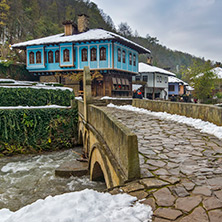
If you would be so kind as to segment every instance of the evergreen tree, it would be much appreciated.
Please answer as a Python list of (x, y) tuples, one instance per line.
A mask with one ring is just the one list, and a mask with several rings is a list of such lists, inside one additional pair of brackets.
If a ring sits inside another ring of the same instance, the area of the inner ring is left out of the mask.
[(6, 22), (7, 20), (10, 7), (7, 1), (5, 0), (1, 0), (0, 5), (0, 26), (5, 26), (6, 24)]
[(120, 24), (118, 28), (118, 32), (122, 35), (126, 37), (128, 37), (132, 36), (132, 30), (129, 25), (125, 22), (124, 24), (123, 22), (121, 23)]

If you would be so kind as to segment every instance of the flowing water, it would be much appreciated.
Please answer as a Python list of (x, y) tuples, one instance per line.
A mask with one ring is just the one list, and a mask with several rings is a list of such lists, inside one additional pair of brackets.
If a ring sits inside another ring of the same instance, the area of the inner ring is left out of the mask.
[(20, 208), (37, 200), (38, 199), (42, 199), (50, 195), (54, 196), (62, 193), (82, 190), (86, 188), (102, 191), (106, 188), (104, 183), (98, 182), (93, 182), (89, 180), (89, 176), (65, 178), (60, 178), (55, 176), (54, 170), (60, 165), (65, 162), (75, 159), (79, 156), (71, 150), (64, 151), (56, 152), (40, 155), (31, 155), (8, 157), (0, 158), (0, 208), (7, 208), (13, 211), (20, 209)]

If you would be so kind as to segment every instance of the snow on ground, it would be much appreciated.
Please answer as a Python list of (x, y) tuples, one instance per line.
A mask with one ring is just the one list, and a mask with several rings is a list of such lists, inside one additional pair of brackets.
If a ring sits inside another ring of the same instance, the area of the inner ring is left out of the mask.
[(132, 100), (132, 98), (131, 98), (125, 97), (127, 98), (121, 97), (123, 98), (119, 97), (113, 97), (105, 96), (100, 99), (102, 100)]
[(215, 106), (222, 107), (222, 103), (217, 103), (219, 104), (215, 104)]
[(37, 86), (15, 86), (11, 85), (13, 86), (0, 86), (0, 87), (7, 88), (27, 88), (42, 89), (46, 89), (51, 90), (49, 89), (56, 90), (64, 90), (62, 91), (66, 90), (73, 91), (73, 89), (68, 87), (56, 87), (50, 86), (52, 87), (48, 86), (41, 85)]
[[(15, 80), (11, 79), (0, 79), (0, 83), (3, 82), (13, 82), (14, 84)], [(1, 61), (1, 60), (0, 59), (0, 61)]]
[(80, 96), (81, 97), (75, 97), (76, 100), (82, 100), (84, 99)]
[(138, 199), (135, 197), (133, 197), (127, 194), (122, 194), (112, 195), (108, 193), (100, 193), (96, 191), (86, 189), (79, 192), (66, 193), (61, 195), (53, 196), (55, 197), (49, 196), (45, 199), (40, 199), (33, 203), (22, 208), (16, 212), (12, 212), (7, 209), (0, 210), (0, 214), (1, 222), (47, 222), (109, 222), (146, 222), (151, 221), (152, 211), (150, 206), (144, 205), (137, 202), (133, 203)]
[(213, 135), (220, 139), (222, 139), (222, 126), (218, 126), (212, 123), (204, 121), (200, 119), (189, 118), (189, 117), (179, 115), (175, 114), (171, 114), (164, 112), (155, 112), (148, 110), (140, 108), (134, 107), (130, 105), (119, 106), (111, 104), (108, 104), (107, 106), (112, 108), (116, 108), (118, 109), (132, 111), (141, 113), (155, 116), (161, 119), (164, 119), (173, 121), (181, 123), (186, 124), (195, 128), (201, 131), (201, 132)]
[(0, 111), (2, 109), (40, 109), (55, 108), (63, 108), (61, 109), (71, 108), (71, 106), (67, 106), (51, 105), (47, 105), (45, 106), (18, 106), (0, 107)]

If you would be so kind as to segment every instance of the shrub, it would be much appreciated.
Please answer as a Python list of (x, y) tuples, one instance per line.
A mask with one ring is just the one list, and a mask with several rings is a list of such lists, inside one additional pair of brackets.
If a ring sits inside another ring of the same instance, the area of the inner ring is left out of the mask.
[(222, 92), (217, 92), (216, 95), (218, 99), (222, 99)]
[(77, 107), (69, 109), (28, 109), (0, 110), (0, 133), (1, 137), (0, 146), (0, 152), (6, 155), (14, 153), (21, 153), (40, 152), (43, 150), (56, 150), (62, 148), (67, 148), (73, 146), (77, 138), (77, 132), (78, 114)]
[(0, 106), (43, 106), (47, 105), (54, 104), (62, 106), (70, 106), (71, 101), (74, 97), (74, 93), (72, 91), (68, 90), (42, 89), (43, 88), (38, 89), (30, 87), (28, 88), (8, 88), (0, 87)]

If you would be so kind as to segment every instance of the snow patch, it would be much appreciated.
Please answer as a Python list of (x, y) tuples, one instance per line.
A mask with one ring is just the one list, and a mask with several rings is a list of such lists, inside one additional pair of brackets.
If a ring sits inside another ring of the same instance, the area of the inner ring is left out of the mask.
[(127, 194), (122, 194), (112, 195), (108, 193), (100, 193), (96, 191), (86, 189), (80, 192), (66, 193), (61, 195), (53, 196), (55, 197), (49, 196), (45, 199), (40, 199), (33, 203), (22, 208), (16, 212), (12, 212), (7, 209), (0, 210), (0, 214), (1, 222), (16, 222), (20, 221), (25, 222), (45, 222), (43, 221), (52, 222), (78, 222), (82, 221), (93, 222), (103, 221), (110, 222), (135, 222), (139, 221), (146, 222), (151, 221), (152, 211), (150, 206), (144, 205), (137, 202), (133, 203), (138, 199), (135, 197), (133, 197)]
[(10, 86), (0, 86), (0, 87), (7, 88), (29, 88), (40, 89), (44, 89), (51, 90), (49, 89), (54, 90), (64, 90), (62, 91), (68, 90), (72, 92), (73, 90), (72, 88), (66, 87), (53, 87), (47, 86), (40, 84), (38, 85), (40, 86), (12, 86), (14, 85)]
[(155, 116), (161, 119), (164, 119), (181, 123), (191, 126), (199, 130), (200, 130), (200, 132), (206, 133), (214, 136), (220, 139), (222, 139), (222, 127), (214, 124), (207, 121), (204, 121), (200, 119), (196, 119), (188, 117), (175, 114), (171, 114), (164, 112), (155, 112), (148, 110), (131, 106), (132, 105), (127, 105), (119, 106), (112, 104), (108, 104), (107, 107), (116, 108), (118, 109), (132, 111)]
[(2, 109), (42, 109), (55, 108), (59, 108), (64, 109), (71, 108), (71, 106), (65, 106), (51, 105), (48, 105), (44, 106), (13, 106), (9, 107), (11, 106), (5, 107), (0, 107), (0, 111)]
[(132, 98), (127, 98), (121, 97), (123, 98), (119, 97), (113, 97), (105, 96), (100, 99), (102, 100), (132, 100)]
[(80, 97), (75, 97), (76, 100), (82, 100), (84, 98)]

